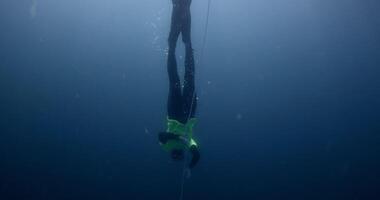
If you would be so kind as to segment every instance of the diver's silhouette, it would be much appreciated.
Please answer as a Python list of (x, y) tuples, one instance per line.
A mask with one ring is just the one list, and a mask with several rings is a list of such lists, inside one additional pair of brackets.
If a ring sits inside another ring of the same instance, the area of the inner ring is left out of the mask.
[[(171, 21), (171, 26), (168, 41), (169, 47), (167, 65), (167, 69), (169, 77), (169, 92), (167, 105), (168, 119), (168, 124), (167, 131), (159, 133), (159, 140), (163, 148), (171, 153), (172, 158), (175, 160), (182, 160), (184, 156), (184, 151), (188, 149), (192, 154), (192, 158), (188, 167), (192, 168), (196, 165), (200, 157), (197, 143), (194, 141), (192, 132), (196, 121), (195, 114), (197, 103), (197, 98), (195, 92), (195, 85), (194, 77), (195, 73), (194, 58), (191, 40), (191, 15), (190, 10), (191, 0), (172, 0), (173, 6)], [(183, 89), (178, 74), (176, 56), (175, 54), (177, 42), (180, 34), (182, 36), (182, 40), (185, 45), (185, 71)]]

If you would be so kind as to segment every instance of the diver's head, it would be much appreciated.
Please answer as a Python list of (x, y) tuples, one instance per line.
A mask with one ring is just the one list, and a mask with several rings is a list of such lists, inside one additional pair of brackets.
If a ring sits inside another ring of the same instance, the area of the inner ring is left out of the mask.
[(181, 149), (175, 149), (171, 151), (171, 156), (174, 161), (180, 161), (184, 159), (184, 151)]

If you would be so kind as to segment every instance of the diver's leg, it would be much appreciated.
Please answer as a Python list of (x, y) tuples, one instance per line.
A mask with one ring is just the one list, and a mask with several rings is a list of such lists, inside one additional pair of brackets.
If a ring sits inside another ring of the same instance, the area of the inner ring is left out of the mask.
[(175, 119), (177, 120), (181, 118), (183, 112), (182, 107), (182, 101), (181, 86), (180, 81), (177, 70), (177, 64), (176, 57), (175, 53), (176, 45), (180, 32), (180, 26), (178, 18), (179, 13), (173, 5), (172, 19), (170, 31), (168, 40), (169, 48), (167, 62), (167, 68), (169, 79), (169, 92), (167, 106), (168, 117), (171, 119)]
[(186, 116), (186, 119), (190, 117), (191, 118), (195, 117), (195, 113), (197, 105), (197, 98), (195, 90), (195, 70), (194, 61), (193, 50), (191, 49), (187, 49), (186, 51), (185, 66), (185, 76), (184, 81), (183, 96), (183, 100), (184, 112)]
[(168, 116), (170, 119), (174, 119), (179, 120), (177, 119), (181, 118), (183, 112), (182, 107), (182, 103), (181, 86), (180, 81), (177, 70), (177, 64), (174, 52), (168, 54), (167, 68), (169, 79), (169, 92), (167, 106)]
[(171, 23), (168, 41), (169, 45), (169, 53), (175, 53), (176, 46), (178, 38), (181, 32), (181, 19), (180, 21), (181, 15), (181, 10), (174, 4), (173, 3), (173, 7), (171, 19)]
[(183, 9), (183, 10), (181, 22), (181, 28), (182, 40), (185, 45), (186, 51), (192, 51), (191, 31), (191, 16), (190, 9), (189, 7), (185, 9)]
[(185, 76), (184, 80), (183, 99), (184, 112), (186, 116), (186, 119), (190, 117), (190, 118), (194, 118), (197, 104), (197, 97), (195, 91), (195, 82), (194, 78), (195, 74), (195, 68), (193, 51), (191, 41), (191, 24), (190, 9), (184, 21), (182, 29), (182, 39), (185, 44), (186, 49), (185, 64)]

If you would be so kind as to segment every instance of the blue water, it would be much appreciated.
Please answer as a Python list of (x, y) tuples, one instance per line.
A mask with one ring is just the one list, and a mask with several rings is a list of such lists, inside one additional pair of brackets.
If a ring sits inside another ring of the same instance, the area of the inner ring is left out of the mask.
[[(347, 0), (343, 1), (295, 0), (212, 0), (208, 31), (203, 60), (199, 62), (208, 1), (193, 0), (192, 8), (193, 26), (193, 41), (197, 63), (196, 87), (199, 95), (198, 120), (195, 136), (200, 144), (202, 159), (185, 184), (184, 199), (212, 200), (216, 199), (295, 200), (369, 200), (380, 199), (380, 17), (378, 0)], [(172, 162), (158, 144), (157, 133), (165, 129), (167, 88), (166, 59), (167, 38), (170, 22), (171, 0), (0, 0), (0, 200), (19, 200), (126, 199), (135, 200), (156, 199), (179, 200), (182, 164)], [(183, 46), (179, 42), (178, 53), (180, 72), (183, 73)]]

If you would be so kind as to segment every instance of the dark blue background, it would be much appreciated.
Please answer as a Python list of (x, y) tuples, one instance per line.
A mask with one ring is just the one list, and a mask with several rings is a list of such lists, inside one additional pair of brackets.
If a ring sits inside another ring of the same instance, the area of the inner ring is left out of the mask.
[[(380, 6), (377, 0), (320, 1), (316, 0), (213, 0), (211, 9), (208, 34), (202, 62), (197, 64), (197, 88), (199, 95), (198, 124), (195, 134), (201, 146), (202, 160), (186, 183), (184, 199), (247, 199), (274, 200), (333, 199), (380, 199), (380, 78)], [(25, 199), (31, 200), (54, 199), (178, 199), (182, 164), (171, 162), (169, 157), (159, 148), (156, 133), (165, 128), (167, 85), (166, 62), (166, 38), (168, 33), (171, 7), (169, 0), (16, 0), (1, 0), (0, 8), (0, 200)], [(196, 57), (199, 62), (205, 21), (207, 1), (193, 0), (193, 38)], [(178, 54), (179, 62), (183, 62), (181, 49)]]

